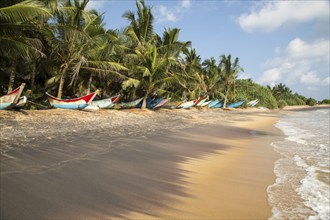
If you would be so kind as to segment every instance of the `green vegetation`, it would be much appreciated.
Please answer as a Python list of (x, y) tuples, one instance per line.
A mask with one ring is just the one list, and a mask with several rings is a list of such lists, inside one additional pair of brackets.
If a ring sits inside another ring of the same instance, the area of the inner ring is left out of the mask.
[(174, 100), (194, 99), (202, 95), (207, 95), (211, 98), (218, 98), (223, 99), (225, 107), (228, 102), (259, 99), (259, 106), (263, 106), (271, 109), (288, 105), (313, 105), (317, 102), (292, 92), (289, 88), (282, 84), (277, 85), (272, 88), (259, 85), (251, 80), (237, 80), (238, 73), (244, 70), (239, 64), (239, 57), (234, 58), (230, 55), (221, 55), (218, 60), (212, 57), (203, 61), (194, 48), (191, 48), (191, 41), (179, 41), (180, 30), (176, 28), (166, 28), (161, 36), (154, 32), (152, 8), (146, 5), (143, 0), (136, 1), (136, 12), (128, 11), (123, 14), (123, 18), (129, 20), (129, 25), (121, 31), (117, 30), (106, 30), (103, 21), (103, 15), (95, 10), (86, 10), (89, 0), (50, 0), (46, 1), (28, 0), (1, 0), (0, 8), (0, 93), (4, 94), (25, 81), (26, 88), (32, 91), (30, 98), (35, 102), (45, 104), (44, 92), (48, 91), (60, 98), (75, 97), (89, 93), (99, 88), (102, 92), (101, 97), (119, 93), (123, 95), (125, 100), (133, 100), (140, 97), (144, 97), (142, 108), (146, 105), (145, 101), (148, 96), (156, 94), (170, 97)]
[(313, 98), (308, 98), (306, 102), (307, 105), (313, 106), (317, 104), (317, 101)]
[(325, 99), (321, 101), (321, 104), (330, 104), (330, 99)]
[(253, 100), (258, 99), (259, 101), (258, 105), (273, 109), (278, 107), (278, 103), (277, 101), (272, 94), (270, 90), (266, 87), (264, 87), (254, 82), (250, 79), (246, 79), (248, 80), (237, 80), (236, 83), (236, 96), (235, 101), (238, 100)]

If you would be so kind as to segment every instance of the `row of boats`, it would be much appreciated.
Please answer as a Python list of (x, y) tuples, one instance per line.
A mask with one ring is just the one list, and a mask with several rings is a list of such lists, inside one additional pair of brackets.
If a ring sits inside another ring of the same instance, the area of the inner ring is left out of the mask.
[[(112, 97), (100, 100), (94, 100), (94, 99), (98, 92), (98, 90), (90, 94), (78, 98), (70, 99), (60, 99), (46, 93), (50, 106), (55, 108), (68, 109), (87, 110), (110, 109), (117, 109), (138, 108), (142, 107), (143, 98), (138, 99), (130, 102), (119, 102), (121, 98), (120, 94)], [(11, 92), (1, 97), (0, 98), (0, 110), (7, 109), (24, 106), (27, 101), (27, 97), (21, 95), (25, 85), (23, 82), (23, 84)], [(197, 99), (190, 101), (184, 101), (177, 105), (172, 106), (171, 108), (176, 108), (189, 109), (193, 107), (198, 107), (219, 108), (223, 107), (223, 103), (219, 99), (209, 100), (207, 96), (202, 96)], [(170, 101), (170, 99), (162, 98), (150, 97), (146, 99), (146, 107), (149, 109), (155, 109), (159, 108), (163, 106)], [(245, 101), (244, 100), (237, 102), (228, 104), (227, 107), (230, 108), (236, 108), (241, 106)], [(258, 104), (258, 99), (256, 99), (247, 103), (247, 106), (252, 107)]]

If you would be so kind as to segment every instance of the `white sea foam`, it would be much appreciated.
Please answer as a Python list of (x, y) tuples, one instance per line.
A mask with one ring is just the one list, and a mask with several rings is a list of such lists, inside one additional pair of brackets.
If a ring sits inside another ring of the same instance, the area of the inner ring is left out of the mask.
[(276, 126), (281, 129), (286, 136), (285, 140), (272, 143), (273, 148), (282, 155), (282, 158), (275, 162), (274, 172), (277, 178), (274, 184), (268, 187), (269, 203), (271, 204), (273, 214), (270, 219), (330, 219), (330, 169), (329, 122), (330, 110), (317, 110), (316, 111), (298, 112), (290, 116), (286, 116), (279, 121)]

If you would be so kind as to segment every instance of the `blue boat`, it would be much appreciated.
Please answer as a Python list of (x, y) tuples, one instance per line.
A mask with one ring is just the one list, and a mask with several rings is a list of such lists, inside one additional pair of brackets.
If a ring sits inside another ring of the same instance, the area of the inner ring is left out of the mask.
[(221, 102), (220, 102), (213, 107), (214, 108), (219, 108), (223, 107), (223, 103)]
[[(156, 98), (148, 97), (146, 100), (146, 106), (148, 109), (152, 109), (153, 108), (160, 102), (165, 98)], [(140, 102), (136, 107), (137, 108), (141, 108), (143, 103), (144, 102)]]
[(227, 105), (228, 108), (236, 108), (242, 105), (245, 101), (240, 101), (238, 102), (232, 103)]
[(217, 99), (215, 100), (210, 103), (209, 103), (208, 107), (211, 108), (215, 108), (213, 107), (219, 103), (221, 101)]

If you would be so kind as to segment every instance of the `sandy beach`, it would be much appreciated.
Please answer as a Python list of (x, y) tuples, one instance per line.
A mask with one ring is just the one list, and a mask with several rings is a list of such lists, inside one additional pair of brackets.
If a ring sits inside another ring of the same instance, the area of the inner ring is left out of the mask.
[(0, 112), (1, 168), (1, 218), (40, 219), (54, 218), (71, 219), (91, 219), (95, 218), (110, 219), (118, 218), (133, 219), (265, 219), (271, 216), (271, 208), (268, 203), (266, 188), (275, 181), (274, 162), (279, 156), (269, 144), (273, 141), (283, 138), (283, 134), (273, 126), (280, 115), (277, 111), (262, 111), (258, 109), (247, 111), (199, 110), (168, 110), (164, 109), (156, 112), (136, 110), (86, 112), (82, 111), (46, 110), (18, 112), (6, 111)]

